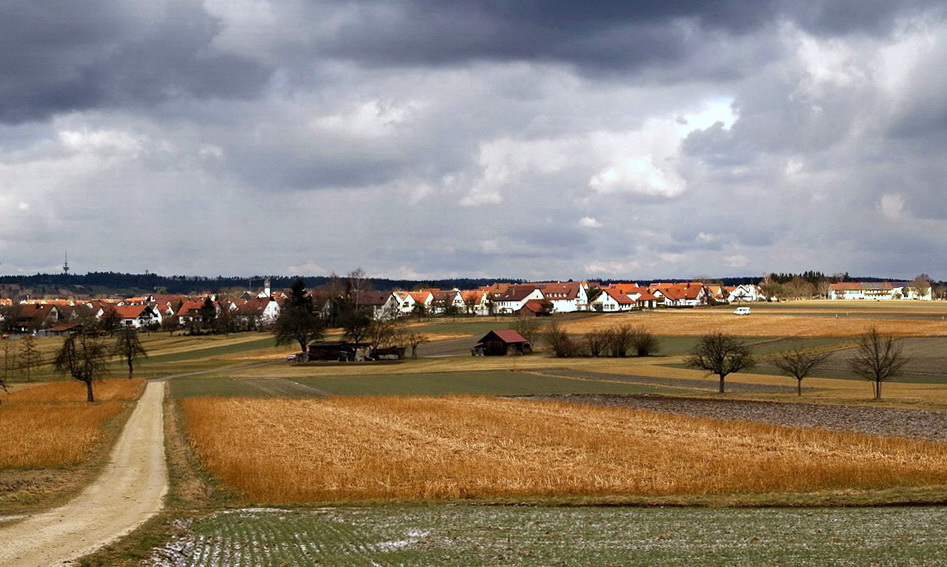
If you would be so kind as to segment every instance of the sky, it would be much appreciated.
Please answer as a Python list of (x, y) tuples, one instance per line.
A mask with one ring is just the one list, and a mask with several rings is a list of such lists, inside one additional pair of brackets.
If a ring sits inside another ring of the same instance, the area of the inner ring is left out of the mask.
[(947, 280), (947, 44), (947, 7), (942, 0), (679, 0), (675, 1), (469, 0), (5, 0), (0, 3), (0, 275), (60, 272), (66, 255), (73, 273), (109, 271), (171, 275), (327, 275), (361, 268), (370, 276), (396, 278), (650, 279), (739, 276), (806, 271), (911, 279), (921, 273)]

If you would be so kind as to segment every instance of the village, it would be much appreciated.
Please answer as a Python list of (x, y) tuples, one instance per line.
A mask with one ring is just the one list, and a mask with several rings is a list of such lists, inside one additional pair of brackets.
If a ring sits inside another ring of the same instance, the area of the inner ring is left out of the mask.
[[(498, 283), (469, 290), (426, 288), (409, 291), (346, 290), (357, 309), (376, 320), (391, 320), (404, 318), (512, 316), (531, 317), (580, 312), (614, 313), (665, 308), (695, 308), (718, 305), (780, 301), (784, 298), (765, 293), (763, 283), (728, 286), (700, 282), (606, 283), (584, 281), (513, 283)], [(127, 327), (144, 330), (184, 331), (190, 333), (254, 331), (269, 328), (277, 319), (288, 292), (272, 289), (268, 278), (262, 289), (231, 294), (205, 294), (199, 295), (153, 294), (122, 298), (113, 297), (90, 299), (66, 298), (0, 297), (0, 328), (6, 334), (64, 335), (90, 325), (113, 329)], [(921, 287), (912, 282), (842, 282), (829, 284), (824, 300), (932, 300), (932, 287)], [(328, 311), (334, 291), (313, 290), (315, 301)]]

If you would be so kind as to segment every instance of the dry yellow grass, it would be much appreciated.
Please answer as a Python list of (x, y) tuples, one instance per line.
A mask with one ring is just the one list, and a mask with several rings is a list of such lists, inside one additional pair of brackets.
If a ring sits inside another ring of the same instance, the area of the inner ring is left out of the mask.
[(6, 405), (0, 406), (0, 422), (3, 428), (4, 441), (0, 445), (0, 469), (13, 468), (37, 468), (58, 467), (78, 464), (86, 460), (95, 444), (102, 434), (103, 424), (120, 413), (124, 404), (118, 400), (94, 404), (67, 404), (38, 406), (34, 404)]
[(206, 468), (250, 501), (278, 503), (388, 498), (405, 499), (480, 497), (715, 494), (942, 485), (947, 483), (947, 453), (942, 445), (858, 435), (715, 421), (630, 410), (459, 396), (455, 398), (342, 398), (315, 400), (186, 399), (182, 401), (190, 440)]
[(755, 311), (751, 316), (733, 316), (732, 310), (677, 309), (640, 313), (617, 314), (604, 317), (593, 317), (581, 319), (563, 324), (569, 333), (582, 334), (627, 323), (639, 325), (658, 335), (701, 335), (717, 331), (740, 336), (829, 337), (852, 337), (863, 333), (874, 325), (881, 333), (897, 336), (947, 336), (947, 320), (937, 319), (920, 320), (891, 318), (877, 312), (879, 316), (872, 316), (876, 311), (870, 311), (855, 317), (841, 311), (837, 317), (828, 314), (820, 316), (803, 313), (788, 313), (784, 311)]
[[(51, 403), (86, 402), (86, 385), (76, 380), (55, 382), (19, 389), (6, 396), (0, 397), (0, 403), (5, 405), (12, 404), (35, 403)], [(109, 379), (93, 383), (96, 401), (121, 401), (135, 399), (140, 396), (144, 388), (145, 381), (140, 379)]]
[(102, 435), (104, 424), (122, 411), (125, 402), (139, 397), (145, 385), (143, 380), (113, 379), (95, 383), (97, 403), (87, 404), (85, 385), (77, 381), (49, 383), (20, 389), (0, 399), (0, 418), (4, 439), (0, 446), (0, 469), (21, 468), (50, 468), (74, 465), (84, 462)]

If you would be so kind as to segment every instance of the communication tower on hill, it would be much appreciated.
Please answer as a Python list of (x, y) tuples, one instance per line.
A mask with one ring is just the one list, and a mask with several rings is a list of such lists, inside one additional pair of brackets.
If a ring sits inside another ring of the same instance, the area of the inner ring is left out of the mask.
[(67, 251), (64, 256), (63, 272), (63, 276), (64, 275), (68, 276), (69, 274), (68, 255)]

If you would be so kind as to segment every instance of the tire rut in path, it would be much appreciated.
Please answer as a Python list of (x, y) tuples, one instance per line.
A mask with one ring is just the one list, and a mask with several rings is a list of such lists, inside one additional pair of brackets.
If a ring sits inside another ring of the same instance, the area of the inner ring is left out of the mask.
[(149, 382), (110, 455), (108, 463), (99, 477), (76, 497), (62, 507), (30, 516), (20, 522), (0, 529), (0, 567), (45, 567), (67, 564), (102, 547), (128, 533), (161, 510), (168, 483), (164, 449), (163, 404), (165, 385), (161, 382)]

